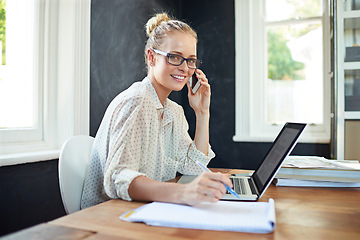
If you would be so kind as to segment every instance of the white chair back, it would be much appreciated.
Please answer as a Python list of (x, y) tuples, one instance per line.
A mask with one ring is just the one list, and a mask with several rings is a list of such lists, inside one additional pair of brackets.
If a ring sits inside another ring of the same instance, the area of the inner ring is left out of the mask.
[(65, 141), (63, 145), (60, 153), (58, 170), (59, 176), (60, 191), (65, 210), (67, 214), (69, 214), (80, 210), (80, 204), (82, 192), (84, 184), (85, 177), (89, 163), (90, 155), (91, 150), (94, 139), (93, 137), (80, 135), (72, 137)]

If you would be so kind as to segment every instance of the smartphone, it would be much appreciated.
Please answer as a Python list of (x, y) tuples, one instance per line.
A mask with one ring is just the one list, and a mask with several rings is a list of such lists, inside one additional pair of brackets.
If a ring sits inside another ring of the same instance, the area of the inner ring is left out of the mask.
[(196, 76), (196, 73), (194, 73), (190, 79), (190, 81), (189, 81), (191, 89), (194, 94), (197, 92), (201, 85), (199, 80)]

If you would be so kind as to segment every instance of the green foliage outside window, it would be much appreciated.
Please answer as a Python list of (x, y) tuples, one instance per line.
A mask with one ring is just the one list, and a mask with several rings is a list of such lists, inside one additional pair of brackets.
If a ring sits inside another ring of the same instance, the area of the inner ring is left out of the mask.
[(296, 80), (303, 79), (304, 76), (300, 70), (302, 70), (306, 67), (303, 63), (293, 60), (290, 50), (286, 45), (287, 41), (280, 32), (273, 31), (268, 31), (268, 65), (268, 78), (274, 80)]
[[(288, 48), (287, 43), (290, 39), (298, 38), (319, 27), (319, 24), (310, 24), (306, 27), (300, 28), (292, 28), (290, 24), (287, 28), (283, 26), (276, 28), (269, 29), (267, 32), (268, 54), (268, 78), (275, 80), (298, 80), (305, 79), (304, 71), (305, 67), (305, 63), (297, 62), (292, 58), (290, 49)], [(288, 20), (312, 18), (321, 16), (322, 10), (322, 0), (285, 0), (283, 2), (294, 7), (295, 11), (288, 15), (287, 18), (280, 20)], [(267, 4), (273, 4), (279, 1), (266, 1)], [(269, 21), (280, 21), (272, 19)]]
[(5, 10), (6, 4), (6, 0), (0, 0), (0, 40), (2, 44), (2, 64), (5, 65), (6, 63), (6, 56), (5, 52), (6, 46), (6, 8)]

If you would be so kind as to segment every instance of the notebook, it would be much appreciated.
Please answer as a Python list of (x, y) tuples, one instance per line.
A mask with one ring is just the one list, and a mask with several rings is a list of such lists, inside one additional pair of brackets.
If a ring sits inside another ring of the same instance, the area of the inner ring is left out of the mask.
[(197, 229), (224, 231), (249, 232), (254, 233), (269, 233), (273, 231), (276, 223), (275, 208), (273, 198), (266, 202), (244, 202), (222, 201), (215, 203), (201, 203), (195, 206), (191, 206), (168, 203), (156, 202), (150, 203), (124, 213), (120, 217), (121, 220), (132, 222), (143, 222), (151, 226), (171, 227)]
[[(255, 170), (251, 176), (245, 176), (237, 175), (229, 177), (233, 181), (234, 189), (241, 199), (237, 198), (228, 192), (222, 198), (223, 200), (244, 200), (255, 201), (261, 198), (279, 170), (284, 159), (289, 155), (296, 144), (299, 137), (305, 128), (307, 124), (299, 123), (289, 123), (289, 122), (284, 125), (259, 167)], [(177, 183), (187, 183), (192, 181), (197, 176), (182, 176)]]

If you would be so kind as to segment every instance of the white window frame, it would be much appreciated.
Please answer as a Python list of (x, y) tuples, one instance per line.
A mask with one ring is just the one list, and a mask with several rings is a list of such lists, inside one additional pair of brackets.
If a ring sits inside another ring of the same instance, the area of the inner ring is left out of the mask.
[(35, 69), (38, 73), (40, 101), (39, 105), (42, 109), (43, 133), (41, 139), (37, 141), (11, 141), (0, 144), (0, 166), (54, 159), (58, 159), (61, 146), (67, 138), (76, 135), (89, 135), (89, 87), (90, 55), (90, 0), (36, 0), (36, 10), (38, 14), (38, 31), (39, 41), (35, 50), (38, 56), (38, 60), (35, 64)]
[[(261, 114), (265, 112), (264, 96), (265, 88), (263, 83), (266, 76), (266, 67), (267, 62), (266, 50), (266, 38), (265, 23), (263, 18), (265, 9), (265, 0), (235, 0), (235, 42), (236, 54), (235, 63), (236, 69), (235, 73), (236, 77), (235, 86), (235, 134), (232, 141), (239, 142), (272, 142), (281, 129), (283, 124), (267, 124)], [(308, 124), (307, 128), (299, 140), (299, 142), (319, 143), (330, 143), (330, 138), (331, 116), (330, 111), (331, 107), (330, 94), (330, 28), (329, 3), (324, 3), (323, 31), (324, 61), (323, 68), (324, 82), (324, 108), (323, 112), (324, 120), (324, 124)]]

